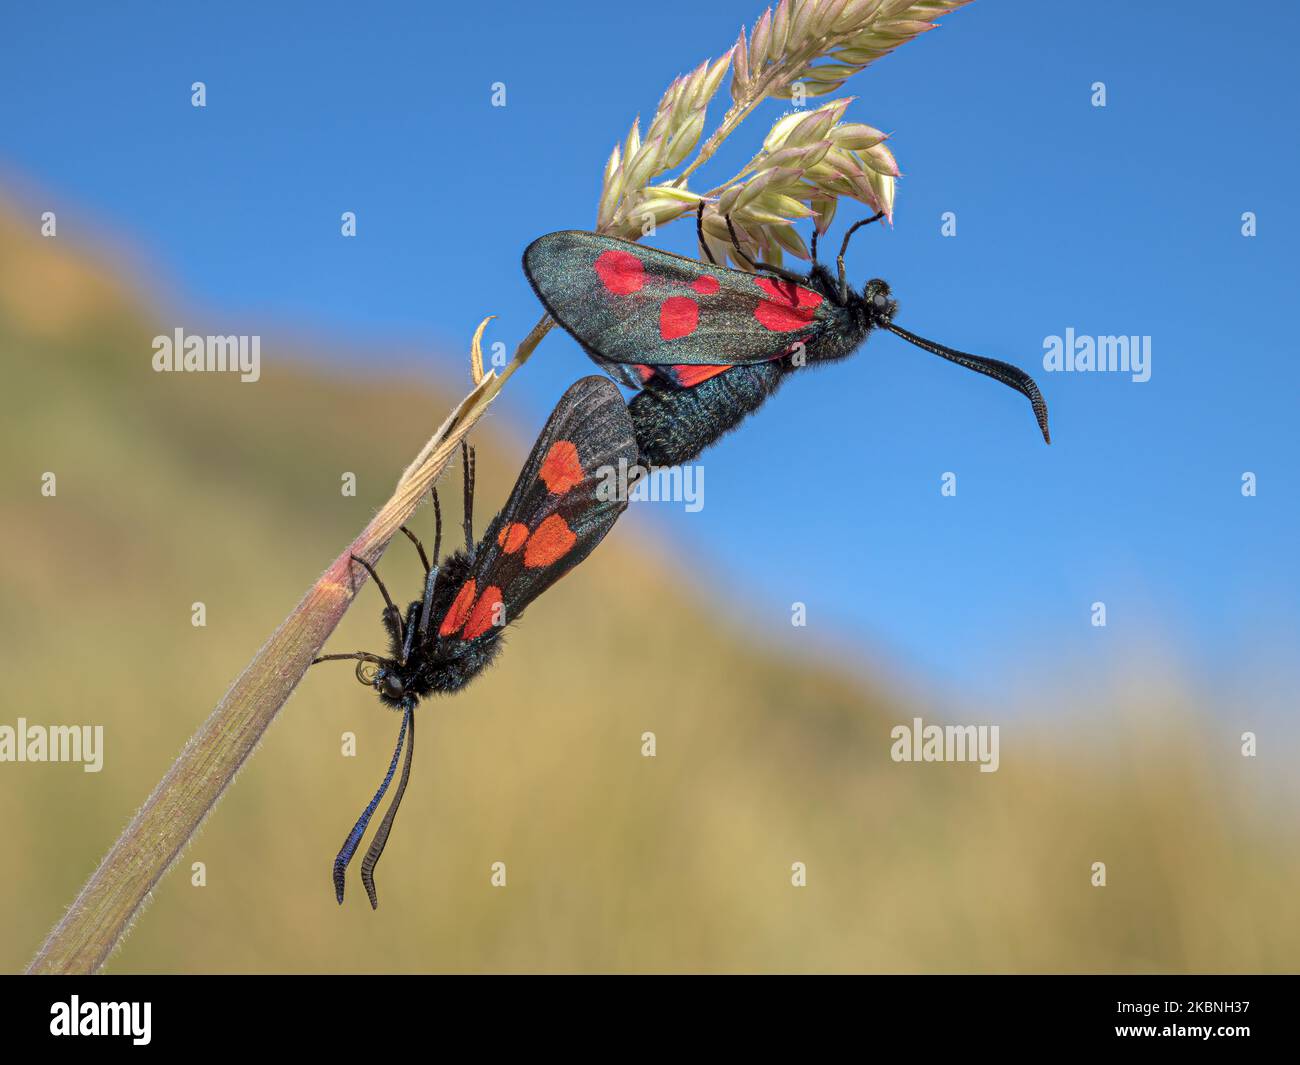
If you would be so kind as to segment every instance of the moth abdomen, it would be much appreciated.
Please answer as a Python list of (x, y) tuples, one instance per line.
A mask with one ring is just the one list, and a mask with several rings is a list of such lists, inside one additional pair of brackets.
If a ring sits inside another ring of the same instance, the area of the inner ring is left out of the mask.
[(777, 360), (758, 364), (736, 366), (691, 388), (679, 388), (661, 385), (649, 386), (636, 394), (628, 405), (643, 466), (673, 466), (693, 460), (710, 444), (735, 427), (776, 391), (789, 368), (785, 360)]

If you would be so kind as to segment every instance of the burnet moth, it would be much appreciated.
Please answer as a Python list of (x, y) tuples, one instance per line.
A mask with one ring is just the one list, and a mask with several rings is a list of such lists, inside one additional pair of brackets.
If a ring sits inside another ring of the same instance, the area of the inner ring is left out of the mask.
[(670, 466), (689, 461), (759, 407), (795, 368), (842, 359), (857, 350), (873, 329), (884, 329), (927, 351), (991, 377), (1027, 396), (1045, 440), (1050, 443), (1046, 405), (1033, 379), (1019, 368), (998, 360), (964, 353), (915, 335), (893, 322), (898, 307), (885, 280), (869, 280), (859, 295), (846, 282), (844, 259), (852, 233), (884, 215), (859, 221), (847, 232), (837, 260), (838, 277), (816, 260), (816, 233), (812, 239), (812, 271), (803, 276), (772, 264), (753, 264), (743, 253), (727, 218), (738, 259), (755, 268), (753, 273), (716, 265), (702, 237), (702, 202), (696, 230), (708, 263), (590, 232), (561, 230), (538, 238), (524, 251), (523, 266), (529, 281), (550, 315), (578, 340), (592, 358), (619, 381), (640, 390), (629, 404), (643, 465)]
[(415, 707), (425, 696), (457, 692), (490, 664), (498, 653), (503, 626), (517, 620), (529, 603), (588, 556), (627, 507), (627, 499), (607, 490), (610, 472), (636, 462), (637, 449), (630, 415), (617, 388), (607, 377), (589, 376), (571, 386), (550, 415), (503, 510), (489, 523), (482, 540), (475, 542), (472, 530), (474, 482), (473, 450), (463, 445), (465, 549), (455, 551), (440, 563), (441, 517), (436, 490), (433, 495), (436, 528), (432, 565), (419, 539), (404, 526), (402, 530), (416, 546), (426, 573), (422, 597), (410, 603), (403, 616), (374, 569), (359, 556), (351, 559), (369, 572), (385, 602), (382, 620), (390, 645), (386, 655), (369, 652), (321, 655), (314, 661), (355, 660), (357, 680), (374, 688), (382, 704), (402, 714), (395, 751), (383, 782), (349, 833), (332, 867), (337, 902), (343, 903), (346, 870), (396, 772), (404, 747), (406, 755), (397, 789), (362, 862), (362, 880), (372, 907), (378, 908), (373, 876), (410, 777), (415, 737)]

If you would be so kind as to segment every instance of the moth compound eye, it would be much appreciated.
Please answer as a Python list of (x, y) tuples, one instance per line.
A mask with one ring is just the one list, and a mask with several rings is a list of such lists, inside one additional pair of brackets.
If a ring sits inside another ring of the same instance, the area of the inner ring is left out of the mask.
[(888, 301), (885, 295), (881, 293), (876, 293), (873, 298), (873, 306), (878, 310), (884, 311), (887, 307)]
[(385, 675), (382, 681), (382, 689), (384, 694), (395, 699), (400, 698), (404, 693), (404, 685), (400, 678), (394, 674), (390, 673)]
[(369, 686), (373, 685), (378, 673), (378, 668), (374, 663), (366, 661), (359, 661), (356, 670), (356, 675), (359, 682), (365, 685)]

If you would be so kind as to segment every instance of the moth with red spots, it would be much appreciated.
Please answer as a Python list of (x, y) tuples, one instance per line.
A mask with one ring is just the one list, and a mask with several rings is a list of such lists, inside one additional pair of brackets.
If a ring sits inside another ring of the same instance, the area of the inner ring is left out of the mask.
[(375, 811), (392, 780), (404, 747), (406, 755), (399, 784), (362, 864), (362, 880), (373, 908), (378, 906), (373, 875), (407, 785), (413, 759), (415, 708), (421, 698), (458, 691), (491, 663), (499, 651), (503, 627), (519, 618), (529, 603), (584, 559), (610, 530), (628, 502), (617, 493), (599, 490), (611, 471), (635, 462), (637, 453), (631, 417), (616, 386), (607, 378), (591, 375), (575, 383), (560, 400), (538, 438), (506, 504), (476, 544), (472, 532), (474, 477), (473, 450), (463, 446), (465, 482), (465, 545), (438, 564), (441, 547), (441, 517), (436, 491), (433, 495), (436, 527), (432, 566), (419, 539), (403, 528), (418, 550), (426, 572), (422, 598), (412, 601), (402, 615), (374, 570), (363, 558), (352, 558), (371, 574), (386, 604), (382, 619), (391, 644), (387, 656), (368, 652), (322, 655), (314, 661), (357, 660), (357, 679), (374, 688), (383, 704), (403, 713), (398, 739), (386, 778), (353, 827), (333, 864), (333, 877), (337, 900), (343, 902), (345, 873)]
[(994, 359), (963, 353), (912, 334), (892, 322), (898, 308), (885, 281), (873, 278), (859, 294), (848, 287), (843, 263), (850, 236), (858, 227), (880, 219), (880, 214), (851, 226), (838, 257), (838, 278), (816, 260), (816, 234), (812, 244), (813, 269), (804, 276), (770, 264), (753, 264), (755, 273), (731, 269), (589, 232), (560, 231), (538, 238), (524, 251), (524, 273), (551, 316), (574, 336), (601, 368), (639, 392), (629, 404), (643, 465), (670, 466), (691, 460), (770, 397), (790, 372), (805, 365), (836, 361), (852, 354), (875, 328), (883, 328), (928, 351), (1000, 381), (1029, 397), (1043, 437), (1050, 443), (1045, 402), (1031, 377), (1013, 365)]

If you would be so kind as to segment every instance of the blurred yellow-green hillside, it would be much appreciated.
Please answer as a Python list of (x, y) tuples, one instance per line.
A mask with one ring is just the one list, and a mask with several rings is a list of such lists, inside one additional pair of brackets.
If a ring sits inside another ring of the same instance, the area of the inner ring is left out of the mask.
[[(413, 782), (378, 874), (381, 910), (370, 912), (353, 869), (346, 906), (335, 905), (328, 874), (333, 855), (385, 768), (398, 723), (341, 665), (313, 670), (108, 966), (112, 972), (419, 971), (1132, 971), (1293, 970), (1300, 966), (1297, 830), (1269, 781), (1277, 762), (1244, 759), (1212, 713), (1165, 685), (1116, 699), (1101, 713), (1058, 706), (1004, 720), (1000, 769), (891, 763), (889, 729), (919, 712), (896, 696), (763, 645), (676, 578), (632, 510), (591, 560), (532, 607), (496, 668), (458, 698), (424, 704)], [(151, 372), (151, 337), (179, 325), (115, 273), (110, 257), (70, 251), (7, 209), (0, 214), (0, 353), (3, 357), (1, 621), (5, 701), (0, 723), (104, 724), (107, 760), (97, 775), (73, 765), (0, 764), (4, 875), (0, 877), (0, 967), (19, 970), (179, 749), (267, 635), (380, 502), (453, 396), (417, 379), (373, 381), (264, 353), (262, 382)], [(492, 417), (478, 436), (483, 474), (479, 523), (503, 497), (537, 425), (508, 427)], [(368, 589), (331, 644), (342, 650), (376, 644), (378, 598)], [(415, 552), (397, 541), (380, 570), (399, 589), (418, 585)], [(395, 385), (420, 419), (390, 417), (385, 401)], [(464, 383), (463, 354), (446, 356), (446, 381)], [(1107, 862), (1108, 886), (1090, 886), (1090, 864)], [(357, 733), (358, 757), (340, 756), (343, 732)], [(791, 886), (791, 863), (806, 862), (808, 886)], [(339, 493), (344, 471), (360, 480), (355, 499)], [(193, 602), (206, 603), (207, 627), (190, 625)], [(495, 861), (506, 862), (507, 887), (488, 882)], [(645, 731), (657, 735), (657, 758), (640, 754)], [(57, 473), (57, 496), (41, 496), (44, 472)], [(191, 886), (192, 862), (205, 863), (207, 886)]]

